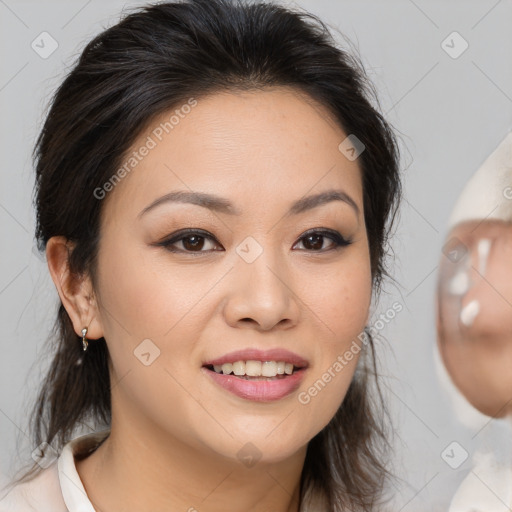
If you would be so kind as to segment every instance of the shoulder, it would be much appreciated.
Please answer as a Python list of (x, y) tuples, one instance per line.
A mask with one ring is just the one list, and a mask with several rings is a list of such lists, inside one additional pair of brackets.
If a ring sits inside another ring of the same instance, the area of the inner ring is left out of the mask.
[(6, 486), (0, 489), (0, 512), (69, 512), (64, 502), (60, 486), (57, 461), (54, 461), (51, 465), (44, 469), (31, 480), (14, 486)]
[(75, 457), (81, 458), (86, 456), (93, 451), (109, 436), (110, 428), (100, 431), (80, 436), (70, 441), (64, 446), (60, 455), (47, 467), (43, 469), (31, 480), (12, 486), (9, 481), (0, 488), (0, 512), (66, 512), (78, 510), (85, 512), (96, 512), (90, 502), (76, 469)]

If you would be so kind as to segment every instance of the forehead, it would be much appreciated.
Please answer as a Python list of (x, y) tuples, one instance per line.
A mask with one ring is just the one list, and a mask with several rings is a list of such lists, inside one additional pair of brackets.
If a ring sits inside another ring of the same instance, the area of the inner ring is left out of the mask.
[(335, 187), (341, 188), (353, 197), (361, 206), (362, 185), (358, 160), (349, 160), (339, 148), (347, 136), (328, 110), (303, 93), (291, 88), (281, 87), (254, 91), (217, 93), (184, 102), (153, 119), (137, 138), (125, 157), (122, 165), (128, 171), (109, 194), (108, 208), (135, 209), (139, 211), (158, 195), (177, 189), (209, 192), (228, 197), (241, 208), (255, 206), (270, 208), (292, 201), (307, 194)]

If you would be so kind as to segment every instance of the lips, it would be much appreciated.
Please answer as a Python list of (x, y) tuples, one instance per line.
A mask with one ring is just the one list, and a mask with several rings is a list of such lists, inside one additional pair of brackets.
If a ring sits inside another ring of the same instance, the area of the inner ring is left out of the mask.
[[(201, 371), (214, 383), (225, 390), (245, 400), (260, 402), (270, 402), (282, 399), (290, 395), (299, 388), (309, 365), (307, 360), (292, 352), (282, 349), (274, 349), (262, 351), (255, 349), (247, 349), (229, 353), (217, 358), (206, 361), (202, 366)], [(271, 377), (252, 377), (218, 373), (214, 371), (214, 367), (229, 366), (235, 366), (244, 360), (253, 366), (255, 362), (265, 363), (278, 361), (285, 364), (289, 372)]]
[(277, 348), (268, 350), (249, 349), (234, 351), (214, 359), (209, 360), (204, 362), (202, 366), (205, 367), (217, 365), (221, 365), (227, 363), (233, 363), (239, 361), (244, 361), (251, 360), (264, 362), (267, 361), (283, 361), (292, 365), (297, 368), (307, 368), (309, 364), (307, 360), (294, 353), (284, 349)]
[(281, 378), (249, 380), (239, 376), (219, 374), (204, 367), (200, 369), (211, 381), (224, 390), (245, 400), (260, 402), (270, 402), (280, 400), (290, 395), (298, 389), (302, 382), (307, 371), (305, 368), (295, 371), (290, 375), (280, 376)]

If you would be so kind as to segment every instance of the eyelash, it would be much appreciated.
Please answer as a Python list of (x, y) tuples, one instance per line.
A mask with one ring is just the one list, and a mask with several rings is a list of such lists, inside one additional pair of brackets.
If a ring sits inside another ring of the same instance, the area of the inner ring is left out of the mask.
[[(215, 237), (208, 232), (203, 230), (190, 228), (176, 232), (168, 238), (156, 244), (165, 248), (169, 251), (175, 253), (184, 253), (196, 255), (197, 254), (214, 252), (216, 250), (207, 250), (191, 251), (180, 249), (172, 248), (172, 245), (182, 240), (196, 235), (202, 238), (215, 240)], [(299, 241), (312, 235), (319, 235), (331, 239), (335, 246), (329, 249), (313, 250), (301, 249), (309, 252), (318, 253), (322, 253), (348, 246), (353, 243), (353, 239), (347, 239), (336, 231), (324, 229), (312, 229), (305, 232), (299, 239)]]

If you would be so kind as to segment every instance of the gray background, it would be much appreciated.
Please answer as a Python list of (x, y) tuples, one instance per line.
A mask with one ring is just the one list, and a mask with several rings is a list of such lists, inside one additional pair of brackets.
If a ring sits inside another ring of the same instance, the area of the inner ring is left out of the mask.
[[(504, 460), (511, 460), (509, 423), (480, 416), (454, 390), (443, 371), (436, 367), (434, 297), (438, 263), (450, 212), (465, 183), (512, 128), (512, 1), (449, 1), (401, 0), (387, 1), (303, 1), (292, 3), (316, 14), (354, 42), (379, 93), (382, 110), (402, 139), (405, 197), (393, 245), (396, 257), (390, 264), (399, 286), (388, 284), (375, 314), (383, 312), (397, 299), (405, 308), (381, 331), (385, 339), (380, 345), (383, 381), (397, 431), (394, 454), (394, 470), (401, 478), (394, 493), (395, 511), (444, 510), (459, 482), (471, 471), (475, 452), (496, 449)], [(2, 346), (0, 400), (0, 477), (11, 472), (20, 457), (29, 458), (33, 448), (26, 437), (28, 407), (49, 360), (42, 358), (43, 345), (55, 315), (57, 294), (48, 273), (46, 262), (34, 253), (32, 196), (33, 176), (30, 152), (42, 121), (47, 101), (84, 45), (96, 33), (115, 22), (123, 8), (141, 4), (121, 1), (28, 1), (0, 0), (1, 73), (0, 78), (0, 145), (1, 149), (0, 194), (0, 342)], [(455, 471), (446, 464), (440, 454), (454, 440), (469, 453), (469, 459)], [(45, 60), (30, 47), (32, 42), (42, 31), (48, 31), (60, 46)], [(452, 59), (440, 44), (453, 31), (459, 32), (470, 46), (460, 57)]]

